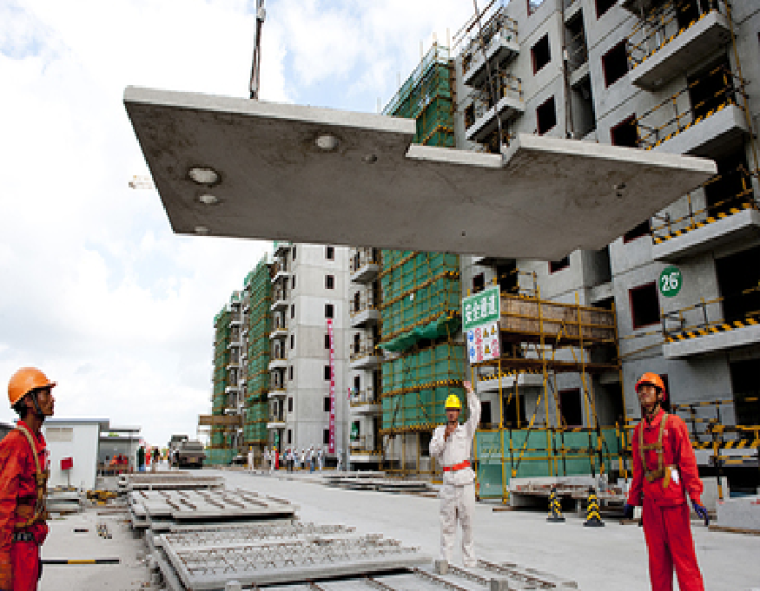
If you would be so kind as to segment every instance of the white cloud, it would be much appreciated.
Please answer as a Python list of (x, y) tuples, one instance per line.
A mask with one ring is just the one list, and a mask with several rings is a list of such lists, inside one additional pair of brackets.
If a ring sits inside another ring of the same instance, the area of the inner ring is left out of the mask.
[[(123, 88), (134, 85), (247, 97), (255, 21), (250, 0), (125, 0), (114, 3), (100, 0), (10, 0), (0, 6), (0, 77), (5, 83), (0, 98), (2, 185), (0, 189), (0, 376), (4, 381), (21, 365), (38, 365), (57, 381), (57, 415), (109, 417), (113, 423), (141, 425), (149, 442), (164, 443), (172, 432), (194, 432), (198, 414), (210, 411), (213, 317), (270, 244), (266, 242), (173, 236), (156, 191), (128, 189), (127, 182), (135, 174), (146, 174), (145, 164), (122, 104)], [(387, 100), (395, 89), (397, 71), (404, 78), (419, 59), (419, 42), (429, 45), (433, 30), (443, 42), (447, 27), (458, 28), (472, 8), (460, 0), (430, 0), (339, 3), (313, 0), (270, 0), (262, 38), (261, 99), (375, 109), (376, 97)], [(11, 421), (13, 413), (0, 403), (0, 420)]]

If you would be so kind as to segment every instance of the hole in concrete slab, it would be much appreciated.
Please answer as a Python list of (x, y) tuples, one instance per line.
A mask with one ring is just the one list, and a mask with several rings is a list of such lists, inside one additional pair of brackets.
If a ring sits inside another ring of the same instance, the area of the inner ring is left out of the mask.
[(373, 163), (377, 162), (378, 158), (376, 154), (370, 154), (365, 156), (364, 155), (363, 159), (365, 163), (373, 164)]
[(220, 175), (213, 169), (209, 167), (201, 167), (200, 166), (189, 168), (188, 175), (196, 184), (211, 186), (219, 183), (220, 179)]
[(339, 144), (339, 139), (335, 136), (331, 134), (321, 134), (316, 137), (315, 141), (315, 145), (320, 149), (324, 151), (332, 151), (336, 150)]

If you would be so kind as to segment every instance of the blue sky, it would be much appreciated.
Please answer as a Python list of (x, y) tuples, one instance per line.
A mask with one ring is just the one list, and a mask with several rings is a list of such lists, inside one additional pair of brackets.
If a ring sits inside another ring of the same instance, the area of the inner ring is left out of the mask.
[[(1, 0), (0, 13), (0, 80), (4, 81), (0, 102), (2, 181), (0, 188), (0, 376), (5, 384), (17, 367), (35, 364), (56, 380), (57, 417), (108, 417), (113, 424), (140, 425), (148, 442), (164, 445), (171, 433), (195, 433), (198, 414), (210, 411), (213, 317), (271, 244), (264, 242), (173, 235), (156, 191), (128, 189), (131, 177), (148, 173), (122, 103), (123, 88), (129, 85), (247, 97), (254, 32), (253, 0), (111, 0)], [(269, 0), (262, 39), (261, 99), (371, 112), (384, 105), (419, 60), (421, 43), (427, 50), (435, 35), (443, 44), (474, 11), (469, 0), (405, 0), (369, 1)], [(11, 422), (13, 413), (0, 403), (0, 421)]]

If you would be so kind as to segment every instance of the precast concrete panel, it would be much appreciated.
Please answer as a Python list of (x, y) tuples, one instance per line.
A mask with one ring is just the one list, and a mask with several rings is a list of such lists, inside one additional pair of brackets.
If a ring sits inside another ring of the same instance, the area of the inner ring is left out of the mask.
[[(176, 232), (279, 239), (336, 244), (370, 243), (380, 247), (555, 259), (577, 248), (598, 249), (629, 228), (630, 218), (645, 218), (708, 178), (716, 170), (713, 162), (670, 155), (651, 155), (642, 151), (553, 138), (518, 135), (504, 156), (410, 144), (415, 122), (388, 117), (222, 97), (127, 88), (124, 101), (173, 226)], [(211, 167), (218, 175), (214, 186), (199, 186), (187, 175), (196, 167)], [(203, 194), (213, 193), (221, 202), (210, 207), (198, 199)], [(655, 194), (649, 189), (654, 183), (662, 189)]]

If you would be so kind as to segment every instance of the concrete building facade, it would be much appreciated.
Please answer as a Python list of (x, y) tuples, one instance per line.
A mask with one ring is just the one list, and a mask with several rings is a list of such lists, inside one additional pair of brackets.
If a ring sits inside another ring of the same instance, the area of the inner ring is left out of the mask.
[[(665, 376), (674, 405), (694, 405), (695, 416), (714, 419), (718, 400), (722, 421), (733, 424), (760, 424), (756, 370), (760, 356), (760, 330), (756, 324), (760, 301), (760, 220), (758, 212), (758, 163), (755, 136), (760, 108), (759, 6), (753, 2), (628, 0), (519, 0), (501, 4), (465, 25), (456, 58), (458, 104), (455, 125), (458, 148), (498, 152), (518, 133), (535, 133), (656, 151), (703, 156), (717, 161), (719, 175), (648, 220), (631, 220), (631, 231), (600, 251), (575, 251), (559, 262), (462, 257), (463, 293), (497, 281), (506, 290), (538, 288), (543, 299), (616, 309), (621, 370), (592, 377), (600, 424), (614, 424), (623, 414), (635, 418), (641, 415), (633, 385), (642, 372), (653, 371)], [(586, 427), (582, 375), (557, 375), (556, 389), (576, 393), (574, 402), (568, 397), (568, 408)], [(523, 392), (528, 409), (543, 386), (526, 374)], [(496, 395), (485, 387), (486, 399)]]
[(273, 293), (272, 297), (273, 329), (271, 335), (272, 355), (269, 367), (271, 375), (271, 389), (269, 395), (269, 443), (281, 451), (290, 448), (298, 449), (321, 448), (327, 453), (329, 448), (331, 407), (330, 384), (334, 380), (334, 454), (346, 448), (348, 432), (348, 350), (346, 338), (349, 323), (348, 292), (349, 248), (338, 246), (277, 243), (272, 274)]

